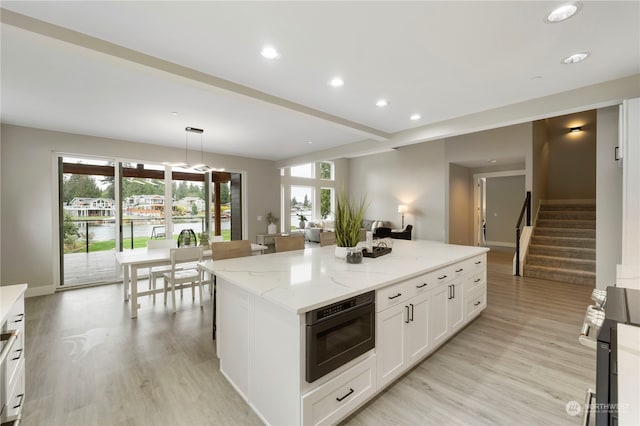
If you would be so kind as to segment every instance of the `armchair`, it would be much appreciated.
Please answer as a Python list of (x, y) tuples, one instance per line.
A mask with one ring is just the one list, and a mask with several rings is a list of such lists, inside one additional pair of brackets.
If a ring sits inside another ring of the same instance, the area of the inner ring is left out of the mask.
[(390, 237), (396, 239), (400, 239), (411, 240), (412, 238), (411, 234), (412, 232), (412, 225), (406, 225), (404, 229), (400, 231), (391, 231), (390, 233)]

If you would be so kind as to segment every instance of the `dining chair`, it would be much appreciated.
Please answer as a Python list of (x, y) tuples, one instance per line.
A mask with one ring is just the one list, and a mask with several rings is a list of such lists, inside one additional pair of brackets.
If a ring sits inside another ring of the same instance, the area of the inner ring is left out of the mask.
[[(164, 273), (170, 271), (171, 267), (168, 265), (160, 266), (149, 268), (149, 290), (153, 289), (154, 291), (156, 288), (156, 282), (158, 278), (162, 277)], [(147, 250), (160, 249), (168, 249), (177, 247), (177, 242), (172, 239), (151, 239), (147, 241)], [(154, 292), (152, 296), (154, 304), (156, 300), (156, 295)]]
[(211, 243), (211, 250), (212, 260), (220, 260), (239, 257), (250, 256), (252, 255), (251, 242), (248, 240), (231, 240), (233, 241), (215, 242)]
[(198, 262), (202, 261), (202, 248), (197, 246), (195, 247), (190, 247), (174, 248), (170, 249), (171, 271), (163, 273), (164, 279), (164, 303), (166, 306), (167, 293), (169, 285), (171, 286), (172, 299), (173, 305), (173, 312), (176, 313), (176, 303), (175, 288), (181, 289), (186, 287), (189, 282), (192, 290), (192, 300), (195, 300), (195, 285), (198, 284), (200, 301), (200, 307), (203, 307), (203, 302), (202, 283), (200, 279), (200, 273), (197, 268), (192, 267), (181, 269), (185, 264), (192, 262)]
[(220, 242), (224, 241), (224, 236), (220, 235), (215, 235), (210, 238), (211, 243), (212, 242)]
[(282, 252), (287, 251), (305, 249), (304, 235), (293, 235), (291, 236), (284, 236), (274, 237), (275, 247), (275, 252)]
[[(248, 240), (231, 240), (233, 241), (213, 242), (210, 244), (211, 250), (212, 260), (219, 260), (242, 257), (252, 256), (251, 242)], [(216, 289), (216, 278), (214, 274), (212, 281), (212, 286), (211, 286), (213, 297), (213, 339), (215, 339), (216, 331)]]
[(329, 245), (335, 245), (336, 241), (335, 232), (328, 232), (324, 231), (319, 233), (320, 245), (322, 247)]

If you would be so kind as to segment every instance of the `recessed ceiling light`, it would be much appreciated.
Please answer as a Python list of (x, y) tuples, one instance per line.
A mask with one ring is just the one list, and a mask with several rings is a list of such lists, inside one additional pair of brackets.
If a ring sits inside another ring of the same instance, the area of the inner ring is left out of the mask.
[(335, 77), (328, 83), (333, 87), (340, 87), (344, 85), (344, 81), (339, 77)]
[(582, 53), (577, 53), (570, 56), (566, 58), (561, 61), (565, 64), (572, 64), (580, 62), (586, 59), (589, 55), (589, 53), (585, 52), (580, 52)]
[(569, 3), (571, 4), (566, 4), (557, 8), (550, 12), (546, 18), (547, 22), (554, 23), (561, 22), (573, 16), (579, 9), (579, 3)]
[(376, 106), (381, 107), (379, 108), (385, 107), (389, 105), (389, 102), (385, 99), (380, 99), (376, 102)]
[(174, 111), (170, 113), (171, 115), (175, 116), (179, 115), (177, 114), (179, 113)]
[(270, 59), (274, 59), (279, 58), (280, 54), (279, 53), (274, 47), (270, 46), (266, 46), (261, 50), (261, 55), (265, 58)]
[(415, 121), (419, 120), (421, 119), (421, 115), (417, 113), (410, 115), (410, 120)]

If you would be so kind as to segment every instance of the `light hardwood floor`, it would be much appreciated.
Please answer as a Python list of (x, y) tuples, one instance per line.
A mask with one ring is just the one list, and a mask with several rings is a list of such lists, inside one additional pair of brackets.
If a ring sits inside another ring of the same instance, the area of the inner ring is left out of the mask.
[[(27, 394), (22, 425), (253, 425), (262, 423), (220, 373), (211, 334), (211, 303), (201, 310), (186, 291), (175, 316), (162, 303), (161, 296), (153, 306), (149, 297), (142, 297), (138, 320), (130, 320), (128, 304), (123, 303), (121, 284), (61, 292), (55, 295), (26, 299), (27, 325)], [(482, 315), (432, 355), (343, 423), (350, 425), (497, 424), (508, 425), (579, 424), (579, 417), (570, 417), (565, 410), (566, 403), (572, 400), (582, 402), (587, 387), (595, 387), (595, 353), (576, 341), (592, 288), (535, 279), (517, 278), (510, 275), (510, 256), (493, 251), (489, 256), (488, 287), (488, 307)]]

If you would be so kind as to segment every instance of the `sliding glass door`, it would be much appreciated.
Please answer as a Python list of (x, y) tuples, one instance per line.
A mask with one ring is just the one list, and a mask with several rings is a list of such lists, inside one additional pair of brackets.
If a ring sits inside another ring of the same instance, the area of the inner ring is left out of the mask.
[(60, 265), (60, 285), (65, 287), (91, 283), (112, 282), (116, 280), (116, 273), (114, 252), (116, 244), (116, 207), (114, 193), (114, 182), (115, 166), (114, 161), (87, 158), (67, 157), (59, 157), (58, 162), (60, 191), (59, 195)]

